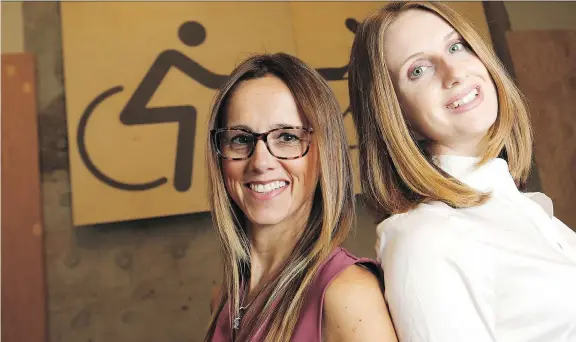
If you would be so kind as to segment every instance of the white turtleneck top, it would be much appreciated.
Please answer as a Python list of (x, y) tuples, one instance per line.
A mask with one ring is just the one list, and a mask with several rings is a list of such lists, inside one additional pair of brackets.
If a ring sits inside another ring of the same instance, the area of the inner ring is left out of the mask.
[(453, 156), (436, 156), (434, 159), (438, 166), (457, 179), (478, 190), (491, 192), (491, 198), (483, 205), (462, 209), (454, 209), (441, 202), (422, 204), (410, 212), (391, 216), (377, 226), (377, 254), (385, 275), (385, 294), (400, 342), (553, 342), (576, 341), (576, 233), (553, 216), (551, 200), (541, 193), (523, 194), (516, 187), (505, 160), (494, 159), (476, 169), (477, 158)]

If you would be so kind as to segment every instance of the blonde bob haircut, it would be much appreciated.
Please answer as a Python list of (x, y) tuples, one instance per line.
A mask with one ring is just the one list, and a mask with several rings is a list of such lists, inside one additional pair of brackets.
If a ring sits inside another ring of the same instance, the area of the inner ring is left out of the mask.
[(485, 202), (489, 194), (479, 192), (454, 179), (436, 166), (423, 144), (418, 142), (410, 131), (394, 88), (384, 57), (384, 38), (386, 30), (402, 12), (412, 9), (418, 9), (432, 12), (442, 18), (457, 31), (487, 68), (497, 89), (499, 111), (495, 122), (489, 130), (479, 146), (481, 151), (479, 166), (496, 157), (502, 157), (508, 161), (510, 171), (518, 187), (524, 187), (531, 166), (532, 150), (532, 133), (525, 99), (491, 48), (463, 17), (447, 6), (437, 2), (393, 2), (367, 17), (358, 28), (352, 47), (349, 69), (349, 93), (354, 121), (360, 138), (359, 149), (360, 172), (362, 189), (367, 205), (382, 218), (392, 214), (407, 212), (420, 203), (432, 201), (441, 201), (455, 208), (471, 207)]
[[(209, 130), (220, 128), (225, 124), (228, 104), (238, 85), (244, 82), (268, 76), (276, 77), (283, 81), (292, 93), (298, 109), (313, 132), (311, 148), (316, 148), (318, 156), (319, 180), (314, 196), (311, 213), (293, 251), (275, 278), (267, 284), (258, 300), (253, 302), (249, 310), (257, 315), (246, 315), (237, 339), (246, 342), (258, 332), (262, 332), (265, 341), (290, 341), (308, 290), (319, 268), (333, 249), (343, 243), (354, 223), (355, 215), (352, 169), (349, 157), (347, 139), (339, 104), (330, 87), (318, 72), (296, 57), (282, 53), (254, 55), (238, 65), (216, 95), (209, 121)], [(220, 311), (229, 303), (230, 317), (237, 317), (240, 308), (241, 286), (249, 281), (251, 263), (250, 258), (251, 245), (246, 229), (246, 219), (225, 188), (221, 165), (213, 140), (209, 138), (206, 145), (206, 154), (209, 178), (209, 194), (211, 201), (213, 222), (220, 240), (224, 272), (221, 299), (212, 317), (205, 341), (212, 340)]]

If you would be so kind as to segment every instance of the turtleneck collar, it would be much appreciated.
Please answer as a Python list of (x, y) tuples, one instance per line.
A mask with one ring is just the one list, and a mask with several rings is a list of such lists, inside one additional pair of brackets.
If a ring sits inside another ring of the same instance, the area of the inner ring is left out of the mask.
[(502, 191), (509, 192), (519, 192), (511, 175), (506, 160), (499, 158), (494, 158), (482, 165), (478, 166), (477, 165), (481, 158), (475, 157), (444, 155), (435, 155), (432, 159), (437, 166), (449, 174), (463, 183), (477, 190), (485, 192), (498, 192)]

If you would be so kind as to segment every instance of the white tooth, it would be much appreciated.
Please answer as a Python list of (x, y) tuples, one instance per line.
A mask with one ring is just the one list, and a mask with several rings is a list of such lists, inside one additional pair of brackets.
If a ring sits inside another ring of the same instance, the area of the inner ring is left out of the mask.
[(265, 192), (269, 192), (276, 189), (281, 188), (287, 185), (288, 184), (284, 181), (274, 181), (267, 184), (250, 184), (250, 188), (255, 191), (261, 193)]
[(473, 88), (468, 94), (459, 100), (453, 102), (451, 105), (453, 108), (457, 108), (462, 105), (465, 104), (469, 103), (471, 101), (477, 96), (478, 92), (477, 88)]
[(471, 101), (475, 98), (475, 95), (471, 92), (462, 99), (461, 102), (465, 104), (466, 103), (470, 102)]

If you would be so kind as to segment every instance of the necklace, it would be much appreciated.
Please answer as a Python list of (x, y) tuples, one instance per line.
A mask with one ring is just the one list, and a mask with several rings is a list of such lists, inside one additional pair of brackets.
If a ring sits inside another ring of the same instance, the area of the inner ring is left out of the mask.
[(243, 307), (243, 302), (248, 293), (246, 286), (245, 285), (242, 298), (238, 312), (238, 314), (233, 320), (233, 330), (239, 330), (240, 328), (241, 321), (246, 311), (255, 300), (266, 287), (267, 286), (262, 286), (251, 301)]
[(233, 329), (235, 330), (239, 330), (241, 321), (243, 317), (245, 312), (249, 307), (252, 303), (254, 299), (252, 301), (245, 306), (240, 306), (238, 314), (234, 319), (233, 322)]

